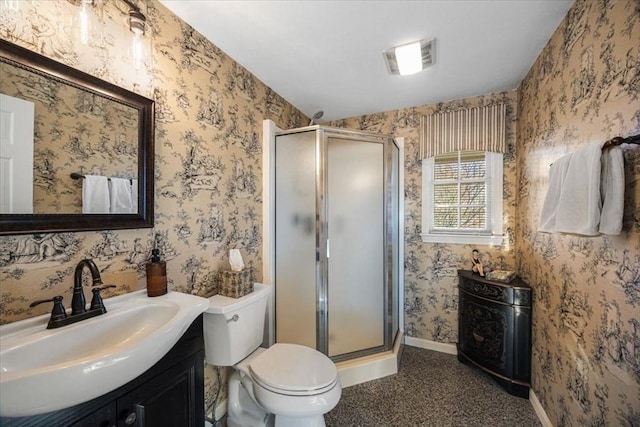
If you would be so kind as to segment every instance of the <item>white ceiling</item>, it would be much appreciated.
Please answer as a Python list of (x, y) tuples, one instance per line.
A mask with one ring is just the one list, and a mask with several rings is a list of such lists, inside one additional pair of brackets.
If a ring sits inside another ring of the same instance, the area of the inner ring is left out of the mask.
[[(324, 110), (323, 121), (350, 117), (513, 89), (517, 87), (570, 7), (572, 0), (536, 0), (356, 1), (315, 1), (311, 0), (281, 1), (160, 0), (167, 7), (309, 117), (318, 110)], [(402, 77), (388, 74), (382, 53), (387, 48), (408, 42), (436, 37), (436, 64), (417, 74)]]

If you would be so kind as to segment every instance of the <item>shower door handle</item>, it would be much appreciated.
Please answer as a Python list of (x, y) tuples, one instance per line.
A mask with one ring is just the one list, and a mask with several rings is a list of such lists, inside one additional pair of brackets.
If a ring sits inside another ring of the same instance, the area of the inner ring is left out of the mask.
[(329, 258), (330, 258), (330, 241), (331, 240), (327, 239), (326, 244), (326, 257)]

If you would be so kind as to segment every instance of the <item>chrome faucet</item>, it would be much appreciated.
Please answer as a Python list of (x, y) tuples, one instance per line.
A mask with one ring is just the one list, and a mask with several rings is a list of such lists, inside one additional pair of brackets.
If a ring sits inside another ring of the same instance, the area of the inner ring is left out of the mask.
[(92, 277), (93, 286), (99, 286), (103, 284), (99, 271), (95, 263), (90, 259), (82, 259), (77, 265), (75, 271), (73, 293), (71, 306), (72, 310), (72, 315), (81, 314), (86, 312), (86, 302), (83, 289), (82, 278), (83, 271), (85, 267), (88, 267)]

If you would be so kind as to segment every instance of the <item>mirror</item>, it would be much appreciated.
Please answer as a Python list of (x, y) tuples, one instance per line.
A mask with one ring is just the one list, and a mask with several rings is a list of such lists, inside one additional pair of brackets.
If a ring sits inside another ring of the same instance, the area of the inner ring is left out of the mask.
[[(0, 41), (0, 154), (0, 234), (139, 228), (153, 228), (154, 186), (154, 101), (1, 39)], [(109, 202), (109, 197), (121, 198), (123, 189), (130, 206), (122, 208), (120, 203)], [(90, 193), (88, 186), (99, 189)], [(94, 202), (87, 202), (93, 196)]]

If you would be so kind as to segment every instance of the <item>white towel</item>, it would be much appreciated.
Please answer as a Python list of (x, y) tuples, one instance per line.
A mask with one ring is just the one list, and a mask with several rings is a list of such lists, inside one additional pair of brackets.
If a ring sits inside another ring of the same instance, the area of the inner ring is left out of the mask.
[(116, 214), (131, 213), (132, 209), (131, 184), (129, 179), (115, 178), (111, 178), (109, 182), (110, 184), (110, 205), (111, 207), (110, 212)]
[(134, 214), (138, 213), (138, 180), (136, 179), (132, 179), (131, 182), (131, 194), (132, 206), (131, 213), (135, 213)]
[(548, 189), (543, 204), (538, 231), (543, 232), (552, 233), (556, 232), (556, 218), (563, 185), (569, 166), (572, 154), (569, 154), (553, 162), (550, 167)]
[(83, 182), (83, 191), (82, 195), (83, 199), (83, 213), (88, 214), (100, 214), (109, 213), (110, 209), (109, 191), (107, 178), (103, 176), (91, 175), (85, 175)]
[(601, 168), (602, 142), (588, 145), (572, 154), (563, 184), (556, 215), (556, 232), (567, 233), (589, 236), (595, 236), (599, 234), (598, 228), (600, 220), (601, 204), (600, 190), (601, 180)]
[(622, 227), (624, 207), (624, 191), (625, 183), (623, 151), (621, 147), (617, 146), (606, 150), (602, 153), (601, 166), (601, 191), (602, 207), (599, 228), (599, 232), (603, 234), (614, 235), (620, 234)]

